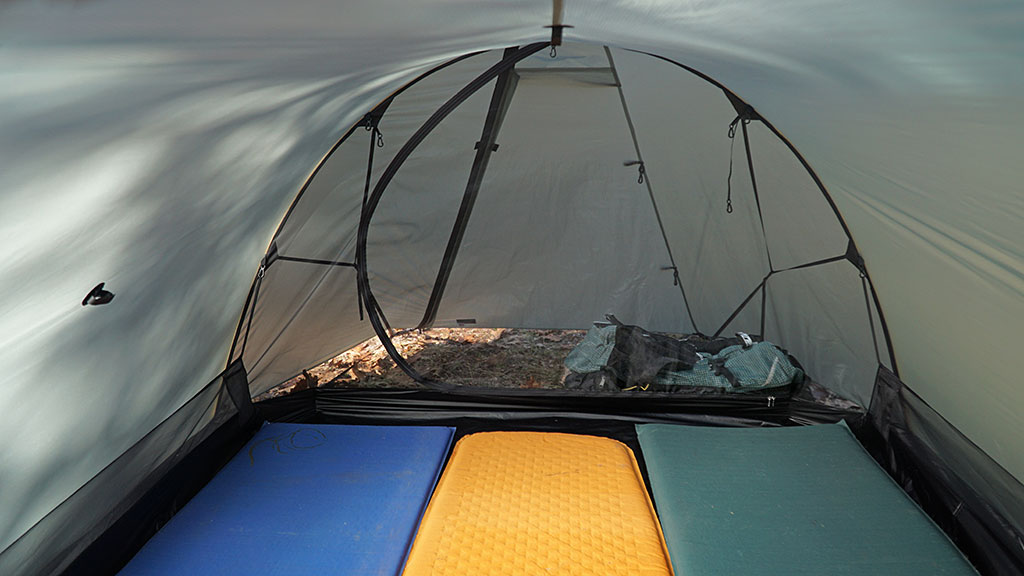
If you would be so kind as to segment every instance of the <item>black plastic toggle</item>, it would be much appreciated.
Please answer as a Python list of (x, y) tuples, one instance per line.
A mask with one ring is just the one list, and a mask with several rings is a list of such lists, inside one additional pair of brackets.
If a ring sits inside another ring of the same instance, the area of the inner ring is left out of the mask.
[(105, 283), (101, 282), (91, 290), (82, 302), (82, 306), (94, 306), (103, 305), (109, 303), (115, 296), (113, 293), (103, 289)]

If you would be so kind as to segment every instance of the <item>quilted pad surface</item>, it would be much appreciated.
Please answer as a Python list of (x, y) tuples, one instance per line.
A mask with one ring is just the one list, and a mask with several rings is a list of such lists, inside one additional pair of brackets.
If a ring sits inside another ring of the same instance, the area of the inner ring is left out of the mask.
[(631, 449), (612, 439), (580, 435), (531, 432), (487, 432), (465, 436), (458, 443), (429, 504), (404, 572), (408, 576), (439, 575), (449, 576), (590, 575), (660, 576), (673, 574), (661, 530)]

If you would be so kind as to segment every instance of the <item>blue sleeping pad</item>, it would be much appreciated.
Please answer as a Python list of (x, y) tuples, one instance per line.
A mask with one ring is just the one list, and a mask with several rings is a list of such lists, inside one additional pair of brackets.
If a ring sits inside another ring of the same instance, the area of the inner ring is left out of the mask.
[(447, 455), (453, 433), (452, 428), (318, 425), (276, 423), (267, 425), (123, 568), (121, 575), (306, 575), (315, 574), (396, 576), (401, 570), (422, 514)]

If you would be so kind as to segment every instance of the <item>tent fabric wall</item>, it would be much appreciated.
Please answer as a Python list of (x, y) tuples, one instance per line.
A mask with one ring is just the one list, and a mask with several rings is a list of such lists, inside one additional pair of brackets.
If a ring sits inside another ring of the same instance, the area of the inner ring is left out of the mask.
[[(7, 31), (21, 5), (5, 5), (2, 10), (0, 114), (0, 232), (7, 255), (0, 276), (2, 339), (0, 362), (5, 384), (0, 389), (0, 431), (9, 444), (0, 454), (0, 551), (7, 546), (174, 412), (223, 369), (244, 296), (270, 233), (314, 158), (330, 145), (347, 91), (334, 78), (326, 80), (294, 66), (295, 55), (268, 54), (262, 73), (237, 54), (199, 48), (128, 50), (106, 44), (59, 46), (12, 46), (15, 33)], [(82, 308), (81, 299), (100, 280), (116, 295), (106, 307)], [(138, 477), (128, 473), (101, 493), (117, 499)], [(294, 130), (309, 133), (307, 142), (280, 136)], [(277, 80), (263, 82), (263, 72), (277, 69)], [(95, 507), (112, 506), (115, 500), (96, 499)]]
[[(424, 69), (463, 53), (547, 38), (551, 3), (377, 2), (360, 6), (305, 0), (288, 4), (218, 0), (195, 6), (109, 0), (74, 4), (4, 3), (0, 10), (0, 232), (9, 255), (0, 278), (0, 373), (4, 373), (0, 428), (9, 448), (0, 455), (0, 551), (161, 421), (223, 368), (238, 313), (266, 244), (304, 177), (330, 145), (369, 108)], [(1017, 334), (1024, 317), (1024, 199), (1019, 190), (1024, 98), (1024, 8), (1010, 0), (913, 2), (796, 0), (771, 4), (725, 0), (684, 4), (652, 2), (567, 3), (567, 37), (657, 53), (698, 68), (732, 89), (778, 127), (814, 167), (846, 219), (874, 281), (889, 324), (903, 380), (1018, 479), (1024, 476), (1021, 364)], [(108, 307), (82, 309), (78, 303), (90, 287), (103, 280), (118, 295)]]

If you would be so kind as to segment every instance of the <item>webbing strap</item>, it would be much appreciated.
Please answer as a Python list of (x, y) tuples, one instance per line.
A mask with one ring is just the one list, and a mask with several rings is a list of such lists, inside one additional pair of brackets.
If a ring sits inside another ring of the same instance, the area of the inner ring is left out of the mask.
[(276, 260), (327, 266), (348, 267), (355, 268), (357, 265), (353, 262), (341, 261), (337, 261), (298, 257), (280, 255), (276, 257)]
[(766, 301), (767, 285), (765, 281), (761, 286), (761, 306), (760, 329), (760, 335), (763, 340), (765, 338)]
[[(360, 216), (360, 222), (365, 216), (366, 206), (371, 184), (374, 154), (376, 147), (383, 147), (383, 139), (378, 127), (379, 122), (379, 118), (368, 114), (367, 121), (367, 130), (371, 131), (369, 142), (369, 148), (363, 195), (362, 200)], [(358, 311), (360, 321), (364, 321), (364, 313), (362, 291), (361, 285), (358, 281), (356, 284), (357, 290)]]
[(261, 265), (257, 275), (256, 283), (254, 285), (254, 289), (253, 296), (249, 310), (249, 315), (239, 355), (240, 358), (244, 356), (248, 338), (251, 328), (252, 322), (255, 312), (261, 285), (266, 273), (266, 262), (264, 261)]
[[(243, 334), (243, 327), (246, 326), (247, 318), (251, 311), (250, 309), (256, 288), (260, 281), (260, 275), (257, 271), (257, 276), (251, 284), (242, 310), (242, 314), (236, 327), (235, 335), (228, 355), (229, 363), (235, 358), (235, 353), (236, 347), (239, 343), (240, 338)], [(247, 336), (248, 328), (245, 333)], [(239, 356), (242, 356), (240, 351)]]
[(747, 126), (750, 121), (745, 119), (741, 124), (749, 174), (758, 214), (769, 265), (769, 269), (774, 270), (769, 244), (767, 238), (763, 215), (761, 205), (759, 198), (759, 193), (753, 164), (750, 144)]
[(766, 283), (769, 278), (778, 273), (807, 268), (826, 264), (842, 260), (848, 260), (848, 254), (835, 256), (818, 260), (780, 270), (771, 270), (732, 313), (722, 325), (712, 336), (717, 338), (724, 330), (740, 313), (753, 298), (759, 290), (762, 292), (761, 299), (761, 315), (760, 320), (761, 336), (764, 337), (765, 326), (766, 304)]
[(719, 328), (714, 333), (712, 337), (715, 338), (719, 337), (724, 330), (740, 313), (745, 307), (762, 288), (767, 280), (773, 273), (769, 273), (750, 293)]
[(830, 257), (799, 265), (775, 271), (776, 273), (802, 269), (812, 267), (818, 266), (830, 263), (844, 260), (848, 260), (847, 254)]
[(240, 358), (228, 366), (223, 376), (224, 386), (230, 398), (238, 412), (238, 423), (243, 428), (251, 425), (256, 417), (256, 411), (251, 400), (246, 371)]
[(866, 275), (862, 273), (860, 274), (863, 292), (868, 315), (869, 324), (871, 332), (875, 355), (879, 365), (882, 365), (879, 350), (872, 309), (868, 289)]

